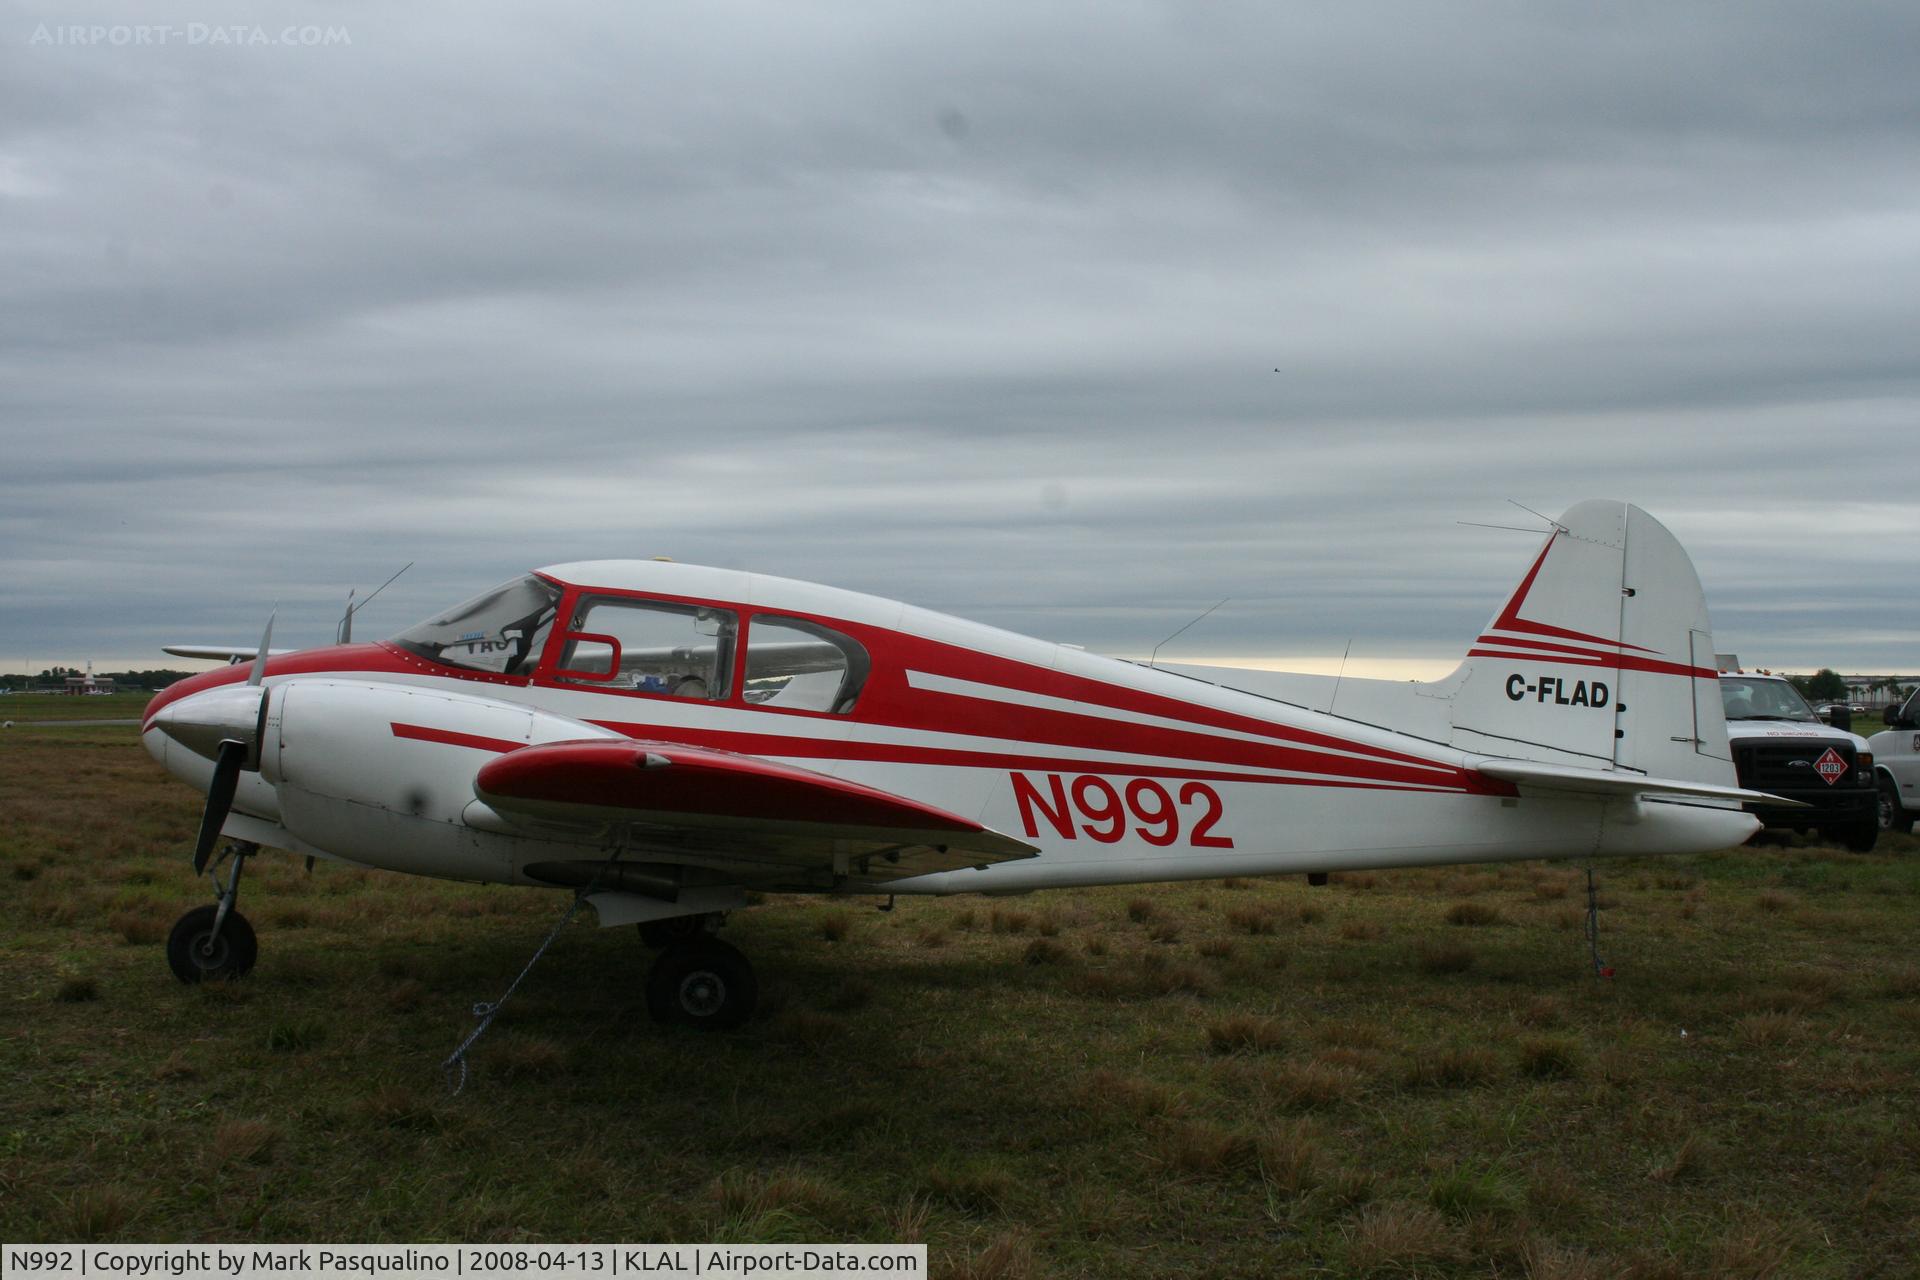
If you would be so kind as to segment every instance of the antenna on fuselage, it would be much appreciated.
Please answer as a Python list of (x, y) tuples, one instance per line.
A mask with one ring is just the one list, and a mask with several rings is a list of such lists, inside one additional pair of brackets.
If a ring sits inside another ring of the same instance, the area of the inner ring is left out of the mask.
[(353, 617), (357, 610), (369, 603), (388, 586), (411, 567), (416, 562), (409, 562), (386, 580), (372, 593), (357, 605), (354, 602), (354, 589), (350, 589), (346, 609), (337, 631), (337, 643), (343, 644), (350, 643)]
[(1159, 650), (1167, 644), (1201, 621), (1229, 601), (1230, 597), (1223, 599), (1196, 617), (1167, 637), (1154, 647), (1147, 665), (1151, 668), (1154, 666)]
[(1327, 714), (1333, 715), (1341, 680), (1344, 674), (1344, 667), (1350, 652), (1353, 641), (1351, 636), (1346, 644), (1340, 664), (1337, 670), (1335, 683), (1330, 696)]

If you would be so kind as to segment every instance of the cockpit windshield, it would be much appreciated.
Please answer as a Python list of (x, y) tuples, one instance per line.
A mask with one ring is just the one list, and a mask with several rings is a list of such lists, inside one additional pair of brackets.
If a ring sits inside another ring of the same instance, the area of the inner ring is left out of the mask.
[(1784, 679), (1746, 677), (1735, 673), (1720, 676), (1720, 684), (1726, 720), (1778, 720), (1818, 722), (1818, 718), (1796, 688)]
[(532, 574), (503, 585), (406, 630), (393, 639), (397, 645), (421, 657), (444, 664), (503, 675), (531, 675), (554, 620), (560, 588)]

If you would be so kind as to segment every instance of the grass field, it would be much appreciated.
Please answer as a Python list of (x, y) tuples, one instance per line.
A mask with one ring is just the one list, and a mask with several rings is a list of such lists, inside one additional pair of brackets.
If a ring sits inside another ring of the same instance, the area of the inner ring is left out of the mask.
[(251, 979), (194, 990), (170, 978), (161, 945), (175, 916), (208, 896), (185, 865), (201, 797), (162, 776), (124, 729), (16, 729), (0, 739), (0, 965), (0, 1238), (33, 1239), (630, 1240), (926, 1240), (943, 1276), (1910, 1276), (1920, 1269), (1920, 841), (1901, 836), (1866, 857), (1810, 845), (1603, 865), (1602, 947), (1619, 976), (1597, 980), (1586, 959), (1580, 870), (1561, 864), (1349, 875), (1319, 889), (1293, 879), (919, 903), (882, 915), (869, 905), (809, 900), (741, 913), (727, 931), (760, 965), (765, 1013), (732, 1036), (660, 1031), (646, 1020), (639, 981), (650, 958), (630, 931), (570, 927), (477, 1051), (466, 1092), (450, 1098), (437, 1066), (470, 1027), (469, 1005), (497, 996), (565, 905), (562, 897), (256, 859), (243, 898), (263, 951)]
[(18, 725), (47, 721), (113, 719), (137, 719), (154, 694), (146, 691), (130, 691), (104, 695), (74, 696), (57, 693), (15, 693), (0, 698), (0, 721), (12, 721)]

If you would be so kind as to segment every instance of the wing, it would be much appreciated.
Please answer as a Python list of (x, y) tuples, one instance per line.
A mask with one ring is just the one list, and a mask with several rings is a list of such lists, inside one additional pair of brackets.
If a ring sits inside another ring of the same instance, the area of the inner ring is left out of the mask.
[(1637, 795), (1685, 796), (1791, 807), (1807, 807), (1801, 802), (1742, 788), (1683, 780), (1658, 778), (1627, 772), (1592, 770), (1582, 768), (1506, 759), (1484, 760), (1475, 767), (1481, 774), (1528, 788), (1623, 797)]
[(480, 767), (473, 789), (485, 811), (468, 813), (473, 826), (504, 824), (525, 834), (561, 830), (576, 838), (621, 832), (628, 847), (713, 868), (743, 879), (827, 888), (845, 878), (876, 882), (1033, 856), (1037, 847), (931, 805), (829, 775), (749, 756), (673, 743), (606, 738), (546, 743), (504, 753)]

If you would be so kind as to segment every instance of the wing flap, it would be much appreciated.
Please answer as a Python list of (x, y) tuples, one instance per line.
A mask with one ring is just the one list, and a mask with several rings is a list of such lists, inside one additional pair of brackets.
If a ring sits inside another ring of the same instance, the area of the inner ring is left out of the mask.
[(495, 816), (530, 829), (604, 830), (620, 825), (635, 849), (700, 860), (762, 877), (800, 868), (880, 881), (1034, 856), (1035, 847), (937, 807), (840, 778), (756, 757), (679, 744), (622, 739), (591, 739), (540, 744), (502, 754), (480, 767), (474, 794)]
[(1657, 778), (1631, 772), (1593, 770), (1570, 766), (1505, 759), (1482, 760), (1475, 768), (1483, 775), (1529, 788), (1612, 796), (1657, 795), (1685, 796), (1790, 807), (1807, 807), (1801, 802), (1742, 788), (1684, 780)]

